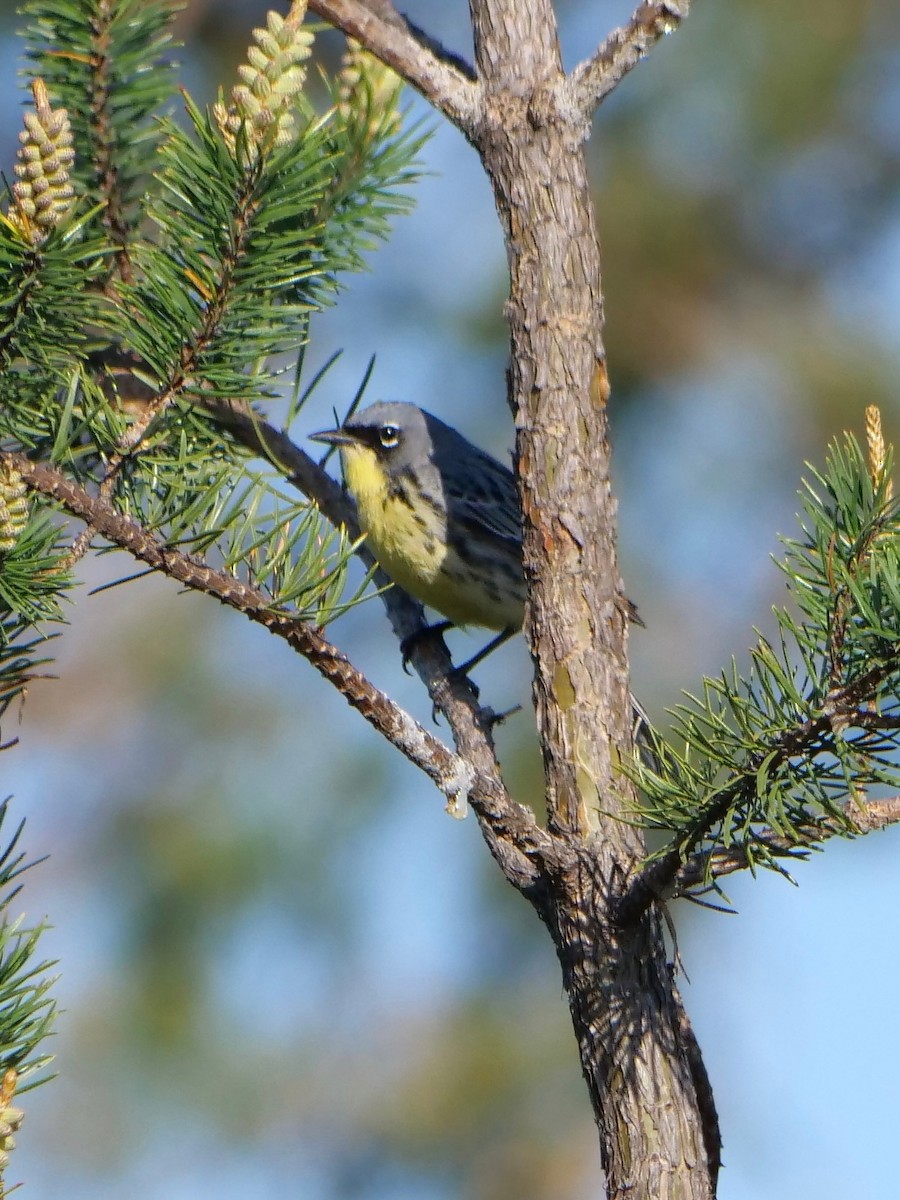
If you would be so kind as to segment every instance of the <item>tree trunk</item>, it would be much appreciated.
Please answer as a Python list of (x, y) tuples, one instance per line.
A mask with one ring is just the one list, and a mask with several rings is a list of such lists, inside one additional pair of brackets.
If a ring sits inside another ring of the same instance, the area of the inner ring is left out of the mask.
[(713, 1098), (700, 1053), (673, 982), (673, 969), (668, 963), (658, 915), (653, 911), (637, 925), (620, 931), (609, 926), (610, 896), (598, 874), (595, 856), (586, 852), (561, 885), (544, 917), (556, 944), (583, 1070), (599, 1132), (607, 1196), (612, 1200), (712, 1200), (719, 1164), (719, 1133)]
[(600, 1138), (610, 1198), (708, 1200), (714, 1193), (719, 1150), (715, 1114), (696, 1044), (676, 993), (655, 910), (627, 929), (614, 929), (610, 917), (617, 888), (645, 853), (641, 832), (620, 819), (635, 806), (630, 783), (616, 768), (616, 755), (630, 744), (631, 711), (627, 659), (627, 612), (616, 560), (616, 505), (611, 490), (599, 248), (583, 150), (587, 129), (562, 106), (562, 69), (550, 0), (471, 0), (478, 75), (486, 94), (473, 138), (491, 180), (507, 244), (510, 269), (511, 391), (515, 406), (531, 606), (526, 625), (535, 664), (535, 699), (545, 767), (549, 828), (571, 844), (573, 866), (537, 903), (557, 948)]

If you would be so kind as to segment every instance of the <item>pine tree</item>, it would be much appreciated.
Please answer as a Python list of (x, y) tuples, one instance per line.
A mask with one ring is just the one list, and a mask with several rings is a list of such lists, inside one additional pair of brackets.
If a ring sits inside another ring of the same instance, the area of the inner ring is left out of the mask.
[[(896, 760), (900, 685), (900, 515), (877, 411), (870, 411), (866, 452), (847, 434), (803, 486), (805, 520), (780, 561), (789, 592), (774, 641), (758, 636), (746, 677), (734, 663), (687, 694), (668, 737), (647, 729), (653, 756), (634, 754), (626, 652), (628, 607), (619, 585), (609, 464), (599, 262), (581, 146), (594, 108), (687, 12), (688, 3), (647, 3), (586, 62), (564, 74), (549, 1), (471, 0), (477, 65), (470, 68), (380, 1), (316, 0), (309, 7), (352, 38), (322, 113), (305, 90), (314, 35), (302, 2), (255, 31), (237, 82), (206, 111), (184, 94), (181, 121), (167, 111), (176, 94), (169, 0), (29, 0), (24, 6), (33, 97), (0, 222), (0, 704), (20, 702), (42, 663), (77, 561), (94, 545), (117, 550), (260, 623), (308, 659), (384, 737), (434, 781), (456, 816), (470, 805), (501, 871), (535, 908), (555, 942), (598, 1129), (610, 1196), (713, 1196), (719, 1164), (718, 1120), (703, 1063), (674, 982), (663, 936), (669, 898), (725, 899), (720, 879), (738, 869), (782, 871), (832, 836), (852, 837), (900, 819)], [(424, 133), (403, 128), (401, 75), (465, 133), (484, 160), (503, 222), (511, 266), (509, 397), (516, 413), (537, 717), (547, 775), (547, 824), (507, 792), (493, 748), (494, 715), (452, 666), (442, 641), (422, 638), (423, 610), (378, 572), (340, 486), (291, 439), (291, 425), (319, 382), (302, 371), (315, 318), (408, 205)], [(373, 582), (455, 742), (451, 748), (370, 683), (326, 635), (329, 623), (367, 595)], [(9, 922), (0, 931), (0, 1009), (9, 1021), (0, 1092), (0, 1139), (16, 1128), (15, 1081), (45, 1065), (37, 1049), (51, 1021), (45, 966), (33, 965), (38, 932)], [(369, 568), (363, 587), (348, 591), (346, 566), (358, 554)], [(15, 835), (0, 869), (2, 888), (20, 873)], [(662, 834), (661, 848), (648, 852), (645, 831)]]

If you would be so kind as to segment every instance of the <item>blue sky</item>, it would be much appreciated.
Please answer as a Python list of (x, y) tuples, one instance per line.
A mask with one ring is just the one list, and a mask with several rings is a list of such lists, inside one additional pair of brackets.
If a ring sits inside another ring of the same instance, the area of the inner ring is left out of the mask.
[[(512, 934), (511, 904), (486, 909), (482, 847), (473, 819), (459, 825), (443, 816), (441, 798), (278, 644), (170, 588), (147, 581), (80, 602), (59, 649), (59, 683), (28, 701), (18, 750), (3, 757), (32, 855), (53, 854), (25, 885), (29, 917), (49, 916), (48, 953), (61, 961), (60, 1003), (74, 1015), (94, 1008), (93, 1022), (62, 1016), (56, 1041), (62, 1079), (34, 1095), (10, 1179), (24, 1179), (33, 1198), (242, 1196), (340, 1196), (313, 1143), (294, 1145), (272, 1133), (235, 1142), (180, 1089), (170, 1117), (158, 1103), (146, 1116), (126, 1112), (130, 1089), (102, 1091), (102, 1064), (128, 1062), (113, 1022), (104, 1041), (104, 1002), (116, 1013), (127, 1000), (127, 893), (103, 852), (107, 830), (143, 802), (156, 771), (160, 803), (178, 814), (186, 797), (230, 784), (241, 797), (222, 806), (228, 821), (250, 820), (253, 799), (307, 855), (316, 829), (332, 830), (328, 803), (341, 788), (328, 766), (343, 750), (377, 792), (377, 817), (343, 831), (345, 849), (327, 846), (325, 874), (347, 873), (353, 962), (365, 990), (340, 1011), (339, 1025), (367, 1037), (412, 997), (426, 1013), (479, 986)], [(720, 1200), (863, 1197), (890, 1200), (897, 1194), (893, 1148), (900, 1056), (894, 1031), (900, 968), (893, 927), (900, 834), (893, 832), (830, 848), (796, 871), (799, 889), (774, 876), (729, 881), (738, 916), (679, 910), (680, 951), (689, 976), (682, 986), (716, 1092), (725, 1142)], [(791, 532), (803, 458), (822, 459), (825, 448), (793, 382), (751, 336), (735, 342), (724, 317), (716, 355), (651, 387), (616, 425), (623, 572), (649, 628), (632, 635), (635, 690), (656, 714), (746, 646), (777, 596), (776, 532)], [(469, 319), (493, 291), (500, 306), (506, 260), (493, 203), (474, 156), (458, 134), (437, 124), (415, 208), (338, 305), (315, 323), (311, 362), (346, 351), (301, 422), (320, 429), (353, 393), (373, 350), (378, 356), (370, 397), (418, 401), (500, 456), (513, 440), (502, 394), (505, 347), (470, 336)], [(338, 977), (314, 909), (288, 916), (264, 889), (222, 938), (219, 975), (209, 977), (213, 1031), (259, 1024), (262, 1056), (318, 1027), (321, 999)], [(865, 325), (892, 355), (900, 343), (900, 200), (893, 219), (820, 282), (823, 308), (837, 321)], [(218, 721), (245, 727), (278, 696), (278, 720), (262, 720), (254, 754), (243, 740), (188, 747), (166, 723), (166, 690), (153, 681), (154, 644), (198, 647), (204, 679), (222, 699)], [(663, 111), (656, 134), (661, 173), (678, 173), (694, 186), (691, 146), (706, 176), (730, 170), (740, 154), (728, 105), (712, 112), (701, 82), (695, 81), (676, 122)], [(405, 677), (377, 603), (353, 612), (333, 631), (352, 658), (425, 721), (430, 707), (418, 681)], [(479, 681), (493, 704), (528, 702), (527, 660), (521, 645), (510, 646), (483, 668)], [(9, 169), (18, 122), (15, 42), (0, 36), (0, 156)], [(592, 33), (622, 19), (626, 5), (568, 5), (567, 46), (589, 48)], [(895, 138), (900, 114), (899, 44), (871, 58), (894, 83), (880, 91), (872, 122)], [(536, 953), (528, 994), (564, 1028), (566, 1017), (552, 955)], [(659, 50), (659, 78), (651, 62), (628, 82), (634, 104), (677, 74), (678, 46), (691, 24)], [(433, 1179), (387, 1173), (372, 1184), (372, 1198), (450, 1196)], [(464, 12), (430, 6), (448, 41), (459, 39)], [(597, 1195), (593, 1145), (584, 1139), (584, 1196)], [(107, 558), (85, 568), (89, 583), (127, 572)], [(501, 737), (501, 749), (517, 753), (514, 731)], [(848, 404), (847, 421), (861, 427), (861, 415)], [(77, 1071), (90, 1063), (87, 1094)]]

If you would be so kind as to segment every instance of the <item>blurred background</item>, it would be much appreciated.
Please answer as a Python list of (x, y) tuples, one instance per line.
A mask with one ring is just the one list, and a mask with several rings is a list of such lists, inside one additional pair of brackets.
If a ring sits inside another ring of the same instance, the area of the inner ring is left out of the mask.
[[(90, 598), (88, 588), (131, 572), (123, 556), (86, 562), (69, 627), (55, 648), (58, 679), (34, 686), (3, 779), (31, 855), (51, 857), (27, 876), (21, 901), (29, 920), (50, 919), (44, 951), (59, 961), (56, 1082), (25, 1098), (27, 1115), (7, 1177), (36, 1200), (304, 1197), (309, 1200), (584, 1200), (601, 1196), (598, 1148), (552, 947), (527, 905), (502, 883), (472, 821), (449, 821), (438, 795), (286, 647), (232, 613), (148, 578)], [(748, 646), (784, 591), (770, 556), (793, 529), (804, 459), (821, 463), (828, 440), (847, 427), (861, 434), (864, 405), (880, 403), (890, 439), (900, 425), (900, 8), (888, 0), (723, 0), (698, 6), (688, 22), (628, 78), (599, 114), (590, 151), (604, 259), (623, 578), (648, 627), (632, 634), (634, 689), (655, 716)], [(895, 928), (900, 830), (834, 846), (795, 873), (799, 889), (776, 877), (728, 880), (736, 917), (676, 906), (686, 999), (716, 1092), (725, 1144), (721, 1200), (895, 1198), (900, 965)], [(345, 349), (293, 432), (299, 439), (348, 403), (373, 351), (378, 357), (368, 398), (415, 399), (502, 457), (513, 443), (504, 394), (506, 255), (487, 185), (463, 138), (435, 119), (415, 211), (312, 331), (311, 367)], [(200, 102), (228, 84), (267, 5), (243, 0), (190, 0), (179, 22), (181, 79)], [(425, 722), (431, 707), (419, 682), (406, 676), (378, 601), (349, 613), (331, 632), (356, 662)], [(573, 65), (631, 11), (632, 0), (559, 0), (566, 65)], [(0, 159), (9, 175), (21, 119), (15, 13), (0, 10)], [(539, 803), (538, 761), (527, 715), (516, 716), (500, 733), (502, 760), (517, 796)], [(484, 698), (498, 709), (529, 700), (527, 656), (513, 643), (478, 670)], [(471, 55), (464, 0), (416, 0), (408, 13), (452, 49)], [(456, 633), (450, 645), (465, 655), (479, 643)], [(319, 49), (334, 61), (342, 44), (327, 36)], [(411, 96), (412, 118), (431, 117)]]

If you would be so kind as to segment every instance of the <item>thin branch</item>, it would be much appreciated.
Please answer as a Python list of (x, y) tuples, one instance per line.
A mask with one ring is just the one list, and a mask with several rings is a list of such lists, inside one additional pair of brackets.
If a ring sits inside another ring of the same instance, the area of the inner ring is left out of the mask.
[[(560, 862), (564, 848), (537, 826), (532, 811), (510, 799), (503, 785), (492, 739), (493, 713), (480, 707), (470, 682), (456, 673), (442, 637), (415, 638), (426, 626), (421, 605), (376, 569), (374, 578), (377, 586), (384, 588), (382, 596), (392, 627), (401, 643), (412, 638), (410, 661), (425, 685), (436, 708), (448, 721), (457, 750), (482, 778), (491, 781), (492, 794), (502, 798), (492, 809), (473, 803), (486, 843), (511, 882), (524, 891), (535, 883), (542, 868), (551, 860)], [(244, 402), (209, 397), (202, 400), (204, 408), (246, 448), (270, 462), (287, 481), (313, 500), (328, 520), (336, 526), (344, 525), (354, 541), (360, 534), (355, 507), (337, 483), (283, 431), (276, 429)], [(521, 869), (520, 855), (533, 856), (538, 847), (540, 863), (526, 872)], [(363, 543), (356, 552), (368, 567), (376, 565), (374, 559)]]
[(443, 50), (438, 43), (404, 18), (388, 0), (309, 0), (309, 9), (357, 41), (418, 90), (431, 104), (445, 115), (465, 133), (470, 134), (475, 126), (480, 104), (480, 88), (471, 67), (460, 58)]
[(689, 12), (690, 0), (660, 0), (649, 2), (644, 1), (636, 10), (627, 25), (616, 29), (609, 35), (590, 60), (580, 63), (559, 85), (559, 109), (575, 114), (575, 118), (583, 122), (589, 121), (595, 109), (602, 101), (654, 46), (665, 35), (674, 32)]
[[(308, 454), (293, 442), (286, 432), (276, 428), (244, 401), (201, 395), (198, 399), (203, 408), (247, 449), (269, 462), (287, 481), (313, 500), (326, 518), (335, 526), (344, 525), (351, 539), (356, 540), (361, 536), (355, 506), (337, 482)], [(361, 556), (368, 567), (376, 561), (363, 546)], [(384, 576), (379, 585), (390, 581)], [(422, 610), (419, 605), (420, 625)]]
[[(769, 829), (762, 830), (753, 841), (775, 856), (787, 858), (805, 858), (810, 848), (817, 842), (833, 836), (856, 832), (861, 835), (883, 829), (900, 822), (900, 795), (885, 799), (870, 801), (848, 801), (843, 807), (843, 819), (830, 818), (810, 824), (799, 831), (809, 835), (810, 841), (802, 845)], [(752, 866), (745, 848), (719, 848), (710, 853), (704, 852), (694, 854), (685, 861), (672, 883), (672, 894), (678, 896), (706, 883), (712, 878), (718, 878)]]
[[(57, 470), (16, 453), (2, 453), (0, 461), (15, 467), (29, 487), (61, 504), (69, 512), (86, 522), (107, 540), (185, 586), (214, 597), (269, 630), (305, 657), (376, 730), (432, 779), (456, 809), (470, 801), (491, 850), (513, 883), (525, 891), (540, 884), (545, 861), (557, 858), (555, 840), (538, 826), (533, 813), (511, 799), (502, 783), (492, 753), (486, 761), (482, 744), (475, 762), (464, 753), (454, 753), (383, 692), (373, 686), (359, 670), (317, 630), (294, 615), (273, 610), (267, 596), (257, 588), (161, 542), (106, 501), (87, 493)], [(457, 711), (449, 695), (452, 681), (445, 679), (436, 686), (447, 711)], [(488, 772), (478, 769), (481, 762), (487, 761)]]
[[(757, 788), (756, 772), (764, 757), (761, 751), (753, 757), (730, 784), (719, 791), (715, 800), (700, 812), (688, 836), (681, 839), (679, 845), (648, 864), (629, 881), (617, 904), (616, 920), (626, 925), (637, 919), (658, 898), (671, 895), (674, 882), (688, 861), (705, 859), (709, 852), (692, 853), (739, 800), (742, 790)], [(829, 694), (821, 712), (777, 738), (768, 757), (771, 768), (776, 768), (791, 758), (808, 753), (839, 725), (851, 724), (858, 716), (860, 708), (898, 667), (898, 658), (894, 656), (842, 687), (835, 689)], [(827, 822), (814, 824), (813, 829), (826, 828)], [(745, 858), (743, 865), (750, 866)]]
[(110, 28), (113, 17), (113, 10), (109, 0), (100, 0), (92, 25), (92, 44), (91, 71), (89, 79), (89, 102), (94, 125), (93, 164), (99, 192), (104, 201), (102, 221), (114, 247), (116, 270), (122, 281), (128, 285), (134, 280), (129, 245), (131, 230), (126, 216), (119, 171), (116, 159), (118, 150), (112, 130), (111, 111), (113, 100), (111, 93)]

